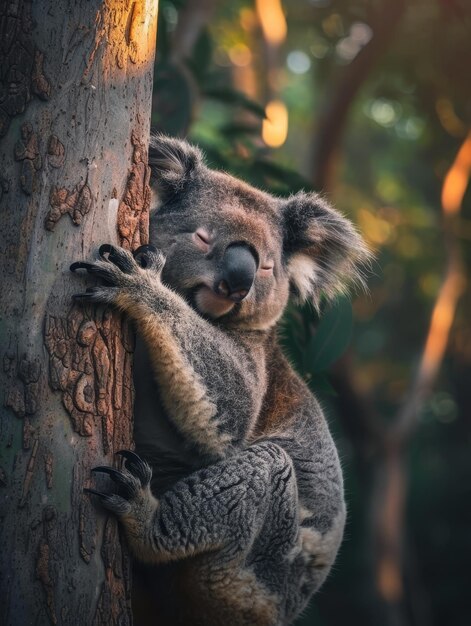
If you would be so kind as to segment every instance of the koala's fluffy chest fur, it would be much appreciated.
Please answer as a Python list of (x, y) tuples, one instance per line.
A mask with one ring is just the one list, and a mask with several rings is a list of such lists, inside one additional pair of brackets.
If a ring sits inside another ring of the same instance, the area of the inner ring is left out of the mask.
[(141, 612), (150, 603), (158, 602), (159, 623), (216, 626), (281, 626), (291, 623), (326, 578), (341, 541), (345, 515), (341, 470), (335, 446), (319, 404), (282, 355), (277, 342), (277, 327), (290, 295), (317, 305), (321, 294), (331, 298), (343, 290), (348, 280), (362, 279), (357, 268), (369, 255), (353, 226), (316, 194), (300, 193), (286, 199), (277, 198), (205, 166), (200, 150), (184, 142), (160, 136), (151, 140), (149, 157), (160, 202), (151, 221), (151, 242), (159, 251), (148, 248), (140, 261), (125, 250), (104, 246), (110, 254), (94, 264), (76, 263), (107, 283), (80, 296), (82, 301), (105, 303), (123, 311), (135, 322), (138, 338), (135, 363), (135, 448), (147, 463), (128, 450), (124, 472), (102, 467), (122, 488), (121, 493), (106, 495), (94, 492), (122, 521), (133, 554), (146, 565), (138, 566), (135, 603), (139, 625), (154, 623), (154, 609), (148, 621)]

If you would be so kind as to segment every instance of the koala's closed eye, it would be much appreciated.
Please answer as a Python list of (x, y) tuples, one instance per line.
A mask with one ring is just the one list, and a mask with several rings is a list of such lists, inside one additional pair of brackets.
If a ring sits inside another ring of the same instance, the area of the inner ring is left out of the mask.
[(200, 228), (192, 234), (192, 239), (193, 241), (199, 249), (206, 253), (209, 251), (211, 243), (211, 238), (207, 231)]
[(261, 264), (258, 271), (259, 275), (264, 276), (269, 276), (273, 274), (274, 263), (266, 262)]

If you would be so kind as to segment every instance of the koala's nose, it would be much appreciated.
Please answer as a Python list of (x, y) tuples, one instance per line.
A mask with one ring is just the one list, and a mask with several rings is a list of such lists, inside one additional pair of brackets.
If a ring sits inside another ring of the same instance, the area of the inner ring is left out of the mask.
[(228, 246), (224, 254), (222, 265), (222, 273), (216, 287), (216, 291), (220, 294), (230, 298), (236, 302), (242, 301), (248, 294), (253, 283), (257, 269), (257, 261), (253, 253), (247, 245), (243, 244), (233, 244)]

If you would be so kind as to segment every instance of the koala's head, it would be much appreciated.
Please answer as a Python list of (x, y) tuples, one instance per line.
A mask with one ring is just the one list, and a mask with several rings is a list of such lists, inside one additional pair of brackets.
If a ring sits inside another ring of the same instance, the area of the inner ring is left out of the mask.
[(280, 318), (291, 294), (300, 302), (310, 299), (316, 307), (322, 294), (329, 298), (344, 290), (351, 281), (361, 281), (360, 267), (370, 256), (361, 238), (351, 223), (332, 208), (317, 194), (300, 192), (286, 199), (277, 198), (259, 190), (225, 173), (212, 170), (205, 165), (201, 151), (187, 142), (159, 135), (151, 138), (149, 155), (153, 184), (158, 196), (158, 205), (151, 218), (151, 241), (167, 256), (162, 276), (165, 283), (179, 293), (203, 316), (219, 323), (246, 329), (268, 329)]

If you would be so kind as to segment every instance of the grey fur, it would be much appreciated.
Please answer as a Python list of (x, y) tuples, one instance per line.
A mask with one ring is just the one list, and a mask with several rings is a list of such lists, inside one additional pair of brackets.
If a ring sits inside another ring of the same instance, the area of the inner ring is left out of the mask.
[[(352, 225), (316, 194), (299, 193), (284, 201), (255, 189), (226, 174), (208, 169), (199, 150), (183, 141), (158, 136), (151, 139), (150, 160), (160, 202), (151, 219), (151, 241), (161, 252), (146, 251), (147, 268), (140, 267), (129, 252), (116, 249), (93, 265), (80, 266), (106, 280), (107, 286), (96, 287), (80, 299), (110, 304), (126, 312), (135, 321), (144, 354), (137, 359), (136, 442), (138, 451), (151, 463), (154, 474), (151, 494), (145, 467), (128, 460), (122, 477), (110, 474), (121, 494), (101, 501), (121, 518), (136, 557), (147, 563), (177, 563), (172, 575), (186, 590), (169, 624), (287, 625), (293, 621), (325, 579), (340, 545), (345, 517), (341, 471), (337, 453), (319, 404), (284, 358), (277, 344), (276, 326), (290, 295), (318, 302), (321, 292), (331, 298), (352, 282), (361, 280), (360, 265), (368, 260), (369, 253)], [(256, 277), (248, 296), (236, 305), (213, 296), (226, 246), (236, 242), (249, 245), (259, 261)]]

